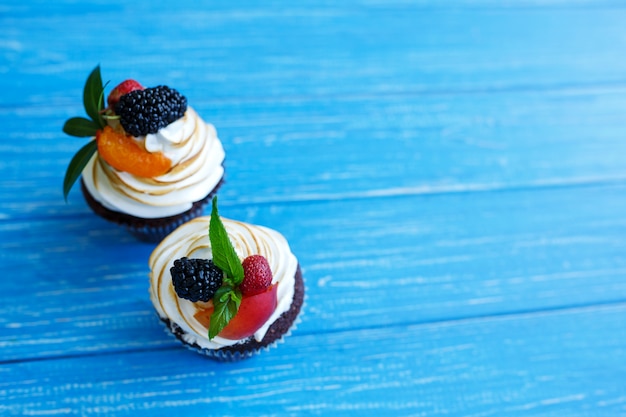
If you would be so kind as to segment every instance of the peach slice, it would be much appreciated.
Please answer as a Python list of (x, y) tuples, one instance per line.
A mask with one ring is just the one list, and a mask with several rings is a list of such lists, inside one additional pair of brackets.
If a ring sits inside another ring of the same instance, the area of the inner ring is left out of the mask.
[(96, 136), (98, 151), (100, 155), (108, 164), (117, 169), (137, 176), (149, 178), (158, 176), (167, 173), (171, 167), (171, 160), (160, 152), (150, 153), (144, 149), (130, 136), (115, 130), (109, 126), (105, 126), (103, 130), (98, 130)]
[[(254, 334), (269, 318), (277, 307), (277, 283), (269, 287), (266, 291), (255, 295), (243, 297), (237, 314), (219, 334), (220, 337), (232, 340), (239, 340), (244, 339)], [(198, 311), (194, 316), (202, 325), (208, 329), (210, 322), (210, 317), (213, 312), (213, 306)]]

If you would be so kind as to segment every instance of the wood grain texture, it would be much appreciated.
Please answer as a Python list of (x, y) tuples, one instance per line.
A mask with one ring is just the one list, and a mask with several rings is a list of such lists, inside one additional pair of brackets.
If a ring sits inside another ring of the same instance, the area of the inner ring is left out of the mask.
[[(626, 220), (626, 123), (626, 32), (624, 3), (616, 1), (374, 0), (279, 2), (182, 0), (158, 5), (151, 1), (29, 1), (0, 5), (0, 257), (0, 415), (137, 416), (220, 415), (585, 416), (626, 416)], [(106, 80), (138, 79), (146, 85), (168, 84), (182, 91), (202, 116), (216, 126), (227, 152), (227, 181), (220, 193), (222, 215), (274, 228), (286, 235), (303, 268), (307, 287), (303, 320), (284, 344), (250, 361), (218, 365), (184, 349), (163, 331), (148, 298), (148, 257), (154, 245), (143, 244), (92, 214), (76, 189), (65, 204), (60, 187), (67, 162), (85, 140), (67, 137), (60, 131), (65, 118), (82, 114), (81, 97), (84, 78), (98, 62)]]
[[(147, 2), (118, 2), (57, 3), (27, 3), (2, 16), (3, 27), (7, 27), (4, 72), (10, 75), (0, 85), (9, 97), (19, 97), (22, 103), (36, 104), (60, 100), (71, 104), (67, 94), (81, 91), (75, 79), (82, 79), (95, 63), (102, 63), (110, 77), (141, 76), (148, 82), (160, 83), (165, 80), (189, 93), (194, 102), (208, 96), (213, 98), (327, 95), (338, 96), (366, 92), (379, 93), (440, 90), (447, 91), (520, 88), (615, 83), (624, 83), (625, 64), (618, 54), (625, 41), (621, 36), (624, 9), (617, 7), (554, 7), (554, 3), (533, 2), (537, 7), (497, 7), (497, 2), (488, 2), (489, 7), (464, 7), (462, 2), (442, 7), (432, 3), (428, 6), (406, 2), (346, 2), (342, 4), (309, 2), (287, 5), (281, 2), (266, 5), (195, 2), (157, 6)], [(26, 96), (17, 92), (24, 84), (33, 89)], [(35, 87), (45, 88), (45, 94), (37, 94)]]
[[(372, 97), (359, 99), (286, 101), (211, 104), (197, 109), (217, 127), (226, 149), (227, 186), (222, 189), (223, 200), (231, 204), (301, 201), (507, 189), (514, 188), (621, 182), (626, 176), (622, 156), (626, 151), (626, 128), (623, 122), (626, 105), (624, 92), (594, 91), (530, 93)], [(64, 118), (52, 115), (51, 110), (34, 108), (23, 113), (10, 111), (0, 115), (0, 122), (10, 130), (9, 141), (2, 142), (0, 148), (5, 156), (3, 187), (7, 192), (0, 195), (0, 215), (5, 218), (32, 216), (72, 216), (88, 212), (77, 189), (70, 193), (70, 205), (64, 202), (61, 190), (62, 177), (72, 156), (86, 140), (67, 136), (60, 131)], [(76, 96), (73, 112), (66, 115), (80, 114), (80, 97)], [(23, 116), (31, 122), (32, 130), (22, 131)]]
[[(116, 82), (132, 76), (149, 85), (165, 82), (183, 91), (204, 117), (216, 125), (228, 152), (229, 186), (224, 188), (224, 197), (235, 202), (310, 200), (359, 195), (435, 192), (623, 180), (624, 170), (620, 156), (624, 151), (622, 114), (626, 111), (622, 36), (622, 9), (585, 4), (569, 9), (548, 2), (520, 8), (499, 7), (493, 2), (460, 2), (447, 7), (419, 4), (362, 2), (341, 6), (323, 3), (296, 7), (207, 4), (191, 11), (185, 6), (153, 8), (139, 1), (116, 8), (114, 3), (57, 4), (26, 3), (0, 16), (6, 35), (0, 81), (2, 114), (0, 120), (7, 133), (0, 149), (4, 157), (0, 217), (13, 218), (23, 215), (76, 215), (84, 206), (66, 206), (60, 197), (60, 180), (71, 157), (84, 141), (65, 136), (60, 129), (65, 119), (82, 113), (80, 98), (84, 77), (99, 62), (106, 78)], [(134, 30), (143, 20), (165, 30)], [(262, 169), (267, 166), (280, 166), (280, 170)]]
[(9, 364), (1, 368), (0, 396), (7, 400), (0, 405), (3, 415), (76, 415), (163, 416), (202, 413), (209, 415), (373, 415), (554, 416), (618, 416), (624, 414), (626, 358), (625, 304), (605, 308), (583, 309), (413, 326), (398, 326), (311, 335), (298, 335), (265, 355), (237, 364), (217, 364), (184, 349), (172, 349), (117, 355), (109, 355)]
[[(622, 214), (626, 209), (626, 187), (608, 186), (501, 192), (451, 194), (296, 204), (275, 204), (263, 206), (222, 207), (222, 215), (274, 228), (284, 233), (301, 263), (307, 284), (306, 314), (298, 331), (312, 334), (522, 312), (620, 302), (626, 299), (626, 259), (622, 256), (626, 247), (626, 226)], [(92, 215), (77, 219), (18, 223), (3, 228), (4, 243), (0, 243), (3, 263), (8, 270), (19, 271), (18, 279), (4, 281), (0, 304), (0, 321), (5, 329), (0, 338), (2, 359), (41, 358), (92, 351), (131, 350), (167, 344), (147, 296), (148, 272), (147, 259), (154, 245), (141, 244)]]

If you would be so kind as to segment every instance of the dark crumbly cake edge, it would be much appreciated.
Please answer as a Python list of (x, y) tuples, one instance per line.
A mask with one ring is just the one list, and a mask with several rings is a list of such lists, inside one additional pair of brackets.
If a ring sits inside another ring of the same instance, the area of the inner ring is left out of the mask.
[(294, 296), (290, 308), (281, 315), (269, 328), (263, 339), (259, 342), (251, 336), (244, 342), (211, 351), (196, 344), (191, 344), (183, 340), (182, 336), (185, 332), (180, 327), (170, 320), (166, 318), (160, 318), (168, 327), (176, 338), (186, 346), (198, 352), (206, 354), (213, 359), (229, 361), (251, 356), (255, 352), (272, 344), (279, 340), (289, 331), (299, 314), (303, 305), (305, 288), (300, 266), (299, 264), (295, 275)]
[(89, 192), (81, 178), (81, 190), (86, 201), (90, 208), (98, 215), (106, 220), (126, 226), (131, 226), (135, 228), (157, 228), (171, 225), (181, 219), (188, 219), (190, 216), (195, 217), (200, 214), (224, 182), (224, 177), (222, 177), (216, 186), (209, 193), (206, 197), (193, 203), (190, 209), (177, 215), (160, 218), (156, 218), (146, 219), (111, 210), (105, 207), (95, 199)]

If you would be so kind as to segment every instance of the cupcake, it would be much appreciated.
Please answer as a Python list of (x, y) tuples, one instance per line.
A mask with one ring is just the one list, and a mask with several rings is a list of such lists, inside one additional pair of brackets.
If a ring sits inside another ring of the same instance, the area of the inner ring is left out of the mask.
[(250, 357), (273, 346), (290, 333), (302, 307), (304, 295), (304, 284), (299, 264), (283, 235), (273, 229), (218, 217), (217, 198), (214, 198), (211, 216), (198, 217), (182, 225), (169, 235), (155, 248), (150, 257), (150, 298), (166, 329), (187, 347), (210, 358), (222, 361), (232, 361)]
[(202, 214), (205, 207), (223, 182), (225, 153), (214, 126), (204, 121), (187, 103), (187, 99), (177, 91), (166, 86), (145, 88), (135, 80), (127, 80), (119, 84), (109, 93), (106, 102), (99, 67), (95, 67), (88, 78), (84, 90), (84, 107), (89, 118), (75, 117), (68, 120), (62, 129), (69, 135), (90, 138), (89, 142), (78, 151), (69, 164), (63, 186), (65, 199), (77, 180), (81, 177), (81, 189), (87, 203), (94, 212), (109, 221), (122, 225), (141, 240), (157, 242), (183, 223)]

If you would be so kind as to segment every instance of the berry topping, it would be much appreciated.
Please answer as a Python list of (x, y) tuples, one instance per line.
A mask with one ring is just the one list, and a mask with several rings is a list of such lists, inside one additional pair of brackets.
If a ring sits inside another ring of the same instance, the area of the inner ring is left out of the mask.
[(174, 261), (174, 265), (170, 270), (175, 291), (179, 297), (193, 302), (200, 301), (206, 302), (210, 300), (222, 284), (224, 272), (215, 265), (212, 260), (198, 259), (189, 259), (184, 257)]
[(117, 131), (107, 125), (103, 130), (98, 130), (96, 134), (97, 147), (99, 155), (110, 165), (117, 169), (140, 177), (151, 178), (165, 174), (171, 167), (171, 160), (160, 152), (150, 153), (140, 146), (133, 137)]
[(151, 88), (147, 88), (143, 90), (135, 90), (121, 96), (118, 102), (115, 106), (115, 112), (120, 118), (120, 122), (125, 131), (134, 136), (142, 136), (151, 133), (155, 133), (161, 128), (166, 126), (182, 117), (187, 109), (187, 99), (177, 91), (166, 86), (158, 86)]
[(244, 296), (250, 296), (258, 294), (266, 290), (272, 284), (272, 272), (266, 258), (261, 255), (251, 255), (244, 259), (242, 263), (244, 271), (244, 278), (240, 286), (240, 290)]
[(114, 88), (110, 93), (107, 99), (108, 107), (113, 110), (121, 96), (122, 96), (136, 90), (143, 90), (144, 88), (141, 84), (134, 80), (130, 79), (124, 81)]

